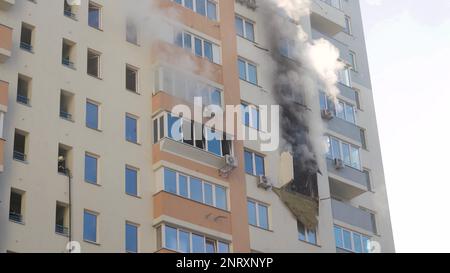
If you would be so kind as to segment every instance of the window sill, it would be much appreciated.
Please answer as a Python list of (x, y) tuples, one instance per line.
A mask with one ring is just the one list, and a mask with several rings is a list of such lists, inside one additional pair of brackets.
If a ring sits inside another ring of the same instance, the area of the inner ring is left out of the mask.
[(142, 144), (138, 142), (130, 141), (132, 140), (126, 140), (127, 143), (133, 144), (139, 146), (143, 145)]
[(260, 88), (263, 88), (257, 84), (259, 83), (254, 83), (244, 79), (239, 78), (240, 80), (253, 86)]
[(27, 49), (22, 47), (20, 47), (21, 50), (25, 52), (27, 52), (31, 54), (34, 54), (34, 51), (32, 50)]
[(126, 88), (126, 92), (127, 91), (136, 95), (139, 95), (140, 97), (141, 93), (140, 92), (136, 90), (136, 91)]
[(103, 187), (102, 186), (101, 184), (94, 182), (92, 182), (84, 180), (85, 183), (89, 185), (95, 186), (99, 188)]
[(104, 30), (100, 27), (93, 26), (89, 25), (90, 28), (95, 30), (103, 32)]
[(74, 119), (71, 119), (59, 116), (61, 120), (62, 120), (70, 122), (75, 123)]
[(322, 248), (322, 246), (321, 245), (312, 243), (298, 239), (299, 242), (304, 243), (308, 245), (314, 246), (315, 247)]
[(28, 107), (32, 108), (30, 107), (32, 107), (30, 103), (24, 103), (16, 100), (17, 104)]
[(27, 165), (30, 163), (26, 160), (21, 160), (13, 157), (13, 160), (20, 163)]
[(253, 44), (254, 44), (254, 45), (259, 47), (259, 44), (257, 43), (255, 42), (257, 41), (251, 40), (241, 35), (237, 34), (237, 36)]
[(127, 195), (125, 196), (131, 197), (135, 199), (142, 199), (142, 197), (141, 196), (128, 193), (124, 193)]
[(94, 131), (101, 133), (104, 132), (100, 129), (96, 128), (92, 128), (88, 126), (85, 127), (87, 128)]
[(261, 227), (250, 224), (249, 224), (250, 226), (256, 229), (272, 233), (274, 233), (274, 231), (270, 229), (266, 229)]
[(99, 80), (103, 80), (100, 76), (96, 75), (94, 75), (87, 73), (87, 75), (95, 79)]
[(9, 219), (10, 222), (16, 224), (20, 225), (25, 226), (25, 222), (24, 221), (20, 222)]
[(77, 70), (75, 66), (65, 65), (67, 64), (62, 64), (63, 67), (70, 69), (74, 71), (76, 71)]
[(56, 235), (67, 238), (70, 236), (67, 234), (66, 234), (55, 232)]
[(83, 242), (93, 245), (97, 246), (101, 246), (101, 244), (100, 243), (91, 241), (84, 239)]

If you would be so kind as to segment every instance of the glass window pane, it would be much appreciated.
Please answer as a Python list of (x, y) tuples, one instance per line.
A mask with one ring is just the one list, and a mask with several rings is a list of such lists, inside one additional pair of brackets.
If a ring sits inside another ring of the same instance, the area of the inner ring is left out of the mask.
[(248, 65), (248, 73), (249, 77), (248, 81), (251, 83), (255, 84), (256, 86), (257, 82), (257, 70), (255, 65), (249, 64)]
[(248, 201), (248, 220), (250, 225), (257, 226), (256, 206), (257, 205), (253, 202), (252, 201)]
[(92, 5), (89, 5), (89, 7), (88, 22), (89, 26), (96, 28), (100, 28), (100, 10), (99, 8)]
[(176, 177), (176, 172), (173, 171), (168, 169), (164, 169), (164, 189), (165, 191), (170, 193), (177, 194)]
[(131, 142), (136, 143), (137, 141), (137, 121), (136, 119), (129, 116), (127, 116), (126, 119), (126, 140)]
[(83, 239), (92, 242), (97, 242), (97, 216), (94, 214), (88, 212), (84, 212), (83, 232)]
[(175, 37), (175, 45), (177, 45), (177, 46), (182, 48), (183, 46), (183, 33), (181, 32), (179, 33), (177, 33)]
[(194, 39), (195, 41), (195, 54), (200, 57), (203, 57), (202, 42), (200, 39), (196, 38)]
[(129, 168), (126, 168), (126, 193), (132, 195), (136, 196), (138, 195), (137, 188), (137, 171), (133, 169)]
[(206, 240), (206, 253), (216, 253), (215, 242), (211, 240)]
[(223, 187), (219, 186), (215, 186), (216, 202), (216, 207), (220, 209), (226, 210), (227, 208), (227, 202), (226, 189)]
[(244, 23), (242, 19), (243, 18), (236, 17), (235, 20), (235, 24), (237, 35), (242, 36), (243, 38), (244, 34)]
[(260, 156), (256, 155), (255, 156), (255, 162), (256, 174), (257, 176), (264, 175), (265, 175), (265, 169), (264, 162), (264, 158)]
[(342, 230), (342, 229), (338, 227), (334, 227), (334, 233), (335, 237), (336, 245), (338, 248), (343, 248)]
[(253, 24), (246, 21), (245, 23), (246, 33), (246, 38), (252, 41), (256, 40), (255, 39), (254, 32), (254, 26)]
[(182, 139), (182, 121), (180, 118), (176, 117), (174, 117), (170, 114), (168, 114), (168, 137), (173, 139), (177, 141), (181, 141)]
[(208, 128), (206, 128), (207, 133), (207, 137), (208, 151), (215, 154), (219, 156), (222, 156), (221, 152), (222, 152), (221, 146), (222, 134), (217, 131), (213, 131), (212, 129)]
[(188, 186), (187, 177), (183, 175), (179, 175), (179, 179), (178, 183), (179, 189), (179, 195), (180, 195), (186, 198), (189, 198), (188, 191)]
[(350, 145), (348, 144), (343, 143), (342, 146), (343, 157), (345, 164), (350, 165), (351, 165), (350, 150)]
[(351, 233), (349, 231), (345, 230), (343, 230), (343, 244), (345, 249), (352, 250)]
[(192, 234), (192, 247), (193, 253), (205, 253), (205, 238), (202, 236), (194, 234)]
[(190, 251), (190, 235), (188, 232), (180, 231), (179, 232), (179, 251), (185, 253), (189, 253)]
[(211, 95), (211, 104), (213, 105), (222, 106), (221, 92), (218, 90), (214, 90)]
[(358, 253), (362, 253), (362, 245), (361, 236), (357, 234), (353, 234), (353, 240), (354, 248), (354, 252)]
[(298, 239), (302, 241), (306, 241), (306, 229), (304, 225), (302, 224), (304, 223), (299, 222), (297, 223), (298, 231)]
[(209, 42), (205, 41), (204, 44), (204, 57), (210, 61), (213, 62), (213, 55), (212, 44)]
[(321, 110), (325, 110), (328, 109), (327, 106), (327, 97), (325, 93), (324, 92), (320, 92), (320, 108)]
[(269, 229), (268, 216), (268, 207), (263, 205), (260, 205), (259, 203), (258, 208), (259, 223), (259, 227), (260, 227), (264, 229)]
[(215, 21), (216, 19), (217, 21), (217, 10), (215, 2), (209, 1), (207, 3), (207, 14), (208, 18)]
[(251, 127), (255, 129), (259, 129), (260, 119), (259, 110), (257, 108), (253, 107), (251, 107)]
[(345, 107), (344, 103), (340, 102), (339, 102), (337, 106), (336, 112), (337, 117), (345, 120)]
[(126, 251), (129, 252), (137, 253), (138, 251), (138, 229), (135, 225), (127, 224), (126, 225)]
[(239, 75), (240, 79), (243, 80), (247, 80), (246, 71), (246, 64), (243, 60), (239, 59), (238, 61)]
[(317, 240), (316, 231), (314, 230), (308, 230), (308, 242), (315, 245), (316, 243), (317, 245)]
[(191, 178), (190, 181), (190, 189), (191, 199), (196, 201), (199, 202), (203, 203), (203, 196), (202, 183), (199, 179), (193, 178)]
[(91, 183), (97, 183), (97, 158), (87, 155), (85, 157), (85, 181)]
[(190, 51), (192, 48), (192, 36), (190, 34), (184, 33), (184, 48), (188, 49)]
[(246, 173), (252, 175), (254, 174), (253, 163), (253, 154), (247, 151), (245, 151), (245, 156), (244, 154), (245, 160), (245, 167)]
[(165, 246), (166, 248), (171, 250), (178, 251), (177, 242), (177, 229), (167, 226), (165, 226)]
[(94, 129), (98, 129), (98, 107), (96, 104), (90, 103), (88, 102), (86, 105), (86, 126), (89, 128)]
[(190, 9), (192, 10), (194, 9), (193, 4), (193, 0), (184, 0), (185, 6), (185, 7)]
[(355, 123), (355, 114), (353, 106), (347, 105), (345, 105), (345, 112), (346, 120), (351, 123)]
[(245, 126), (249, 127), (250, 125), (250, 107), (247, 105), (243, 104), (241, 105), (242, 117), (242, 121)]
[(205, 183), (204, 184), (204, 202), (205, 204), (213, 206), (213, 188), (211, 184)]
[(229, 253), (229, 245), (228, 243), (220, 242), (218, 244), (218, 253)]
[(368, 253), (369, 251), (369, 245), (370, 239), (367, 237), (363, 236), (362, 241), (363, 253)]
[(355, 147), (351, 146), (351, 155), (352, 167), (358, 169), (360, 169), (360, 158), (359, 149)]
[(342, 159), (340, 147), (340, 142), (337, 140), (333, 138), (331, 138), (332, 154), (333, 152), (333, 159)]
[(196, 12), (202, 15), (206, 16), (206, 0), (196, 0)]

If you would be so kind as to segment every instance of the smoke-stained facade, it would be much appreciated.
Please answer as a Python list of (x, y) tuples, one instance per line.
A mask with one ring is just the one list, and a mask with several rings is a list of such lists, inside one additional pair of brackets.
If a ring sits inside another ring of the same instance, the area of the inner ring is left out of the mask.
[[(20, 1), (6, 5), (0, 2), (0, 139), (0, 157), (3, 170), (0, 174), (0, 252), (65, 252), (69, 240), (78, 242), (83, 252), (370, 252), (368, 246), (380, 246), (382, 252), (393, 252), (394, 248), (368, 68), (358, 1), (284, 0), (225, 0), (81, 1), (80, 6), (72, 6), (63, 0), (58, 3)], [(177, 104), (193, 111), (198, 107), (208, 113), (214, 107), (240, 106), (247, 111), (234, 119), (248, 131), (264, 134), (262, 106), (280, 105), (280, 148), (275, 151), (262, 151), (260, 140), (212, 141), (208, 136), (234, 134), (210, 127), (211, 117), (189, 117), (172, 111)], [(203, 105), (194, 104), (193, 97), (201, 97)]]

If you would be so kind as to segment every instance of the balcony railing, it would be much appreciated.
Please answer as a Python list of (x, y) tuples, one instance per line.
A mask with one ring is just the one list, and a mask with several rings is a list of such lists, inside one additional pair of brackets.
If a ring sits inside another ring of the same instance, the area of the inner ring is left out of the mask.
[(18, 151), (14, 151), (13, 154), (13, 158), (20, 161), (26, 161), (26, 155), (23, 153)]
[(63, 58), (62, 60), (62, 64), (68, 67), (73, 68), (75, 67), (74, 63), (67, 58)]
[(34, 51), (33, 50), (33, 46), (32, 45), (25, 42), (21, 42), (20, 44), (20, 48), (21, 48), (30, 52)]
[(23, 216), (20, 214), (14, 212), (10, 212), (9, 215), (9, 219), (14, 222), (21, 223), (23, 222)]
[(68, 120), (72, 120), (72, 115), (69, 113), (65, 111), (61, 110), (60, 113), (60, 117)]
[(58, 234), (65, 235), (63, 236), (68, 236), (69, 232), (69, 228), (65, 227), (61, 225), (55, 225), (55, 232)]
[(21, 95), (17, 95), (17, 102), (27, 105), (29, 104), (29, 98), (25, 96)]
[(70, 18), (72, 19), (76, 19), (76, 14), (74, 13), (70, 10), (64, 10), (64, 14), (65, 16)]

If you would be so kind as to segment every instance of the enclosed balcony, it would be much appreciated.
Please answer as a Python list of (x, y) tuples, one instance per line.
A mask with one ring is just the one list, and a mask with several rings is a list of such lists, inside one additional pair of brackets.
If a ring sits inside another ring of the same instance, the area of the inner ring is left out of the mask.
[(336, 117), (330, 120), (329, 120), (327, 124), (329, 129), (333, 131), (349, 138), (353, 140), (358, 143), (359, 146), (363, 145), (362, 144), (361, 133), (361, 129), (357, 126), (354, 124), (344, 120)]
[(12, 41), (12, 30), (10, 27), (0, 24), (0, 63), (3, 63), (11, 57)]
[(333, 160), (327, 158), (327, 164), (329, 176), (330, 188), (332, 194), (346, 198), (351, 199), (356, 197), (368, 191), (370, 182), (368, 178), (368, 174), (364, 172), (350, 167), (346, 167), (338, 168)]
[(15, 0), (0, 0), (0, 10), (7, 10), (11, 8), (15, 3)]
[(312, 31), (312, 38), (315, 40), (320, 39), (324, 39), (328, 41), (339, 50), (340, 55), (340, 59), (344, 62), (348, 64), (352, 64), (351, 63), (349, 52), (349, 46), (333, 38), (314, 29)]
[(334, 199), (332, 201), (332, 206), (333, 218), (336, 220), (354, 227), (362, 229), (369, 232), (373, 234), (377, 233), (375, 220), (375, 216), (371, 213), (350, 205)]
[(345, 16), (344, 12), (340, 8), (340, 0), (313, 0), (311, 6), (311, 24), (313, 28), (332, 36), (342, 31), (345, 27)]

